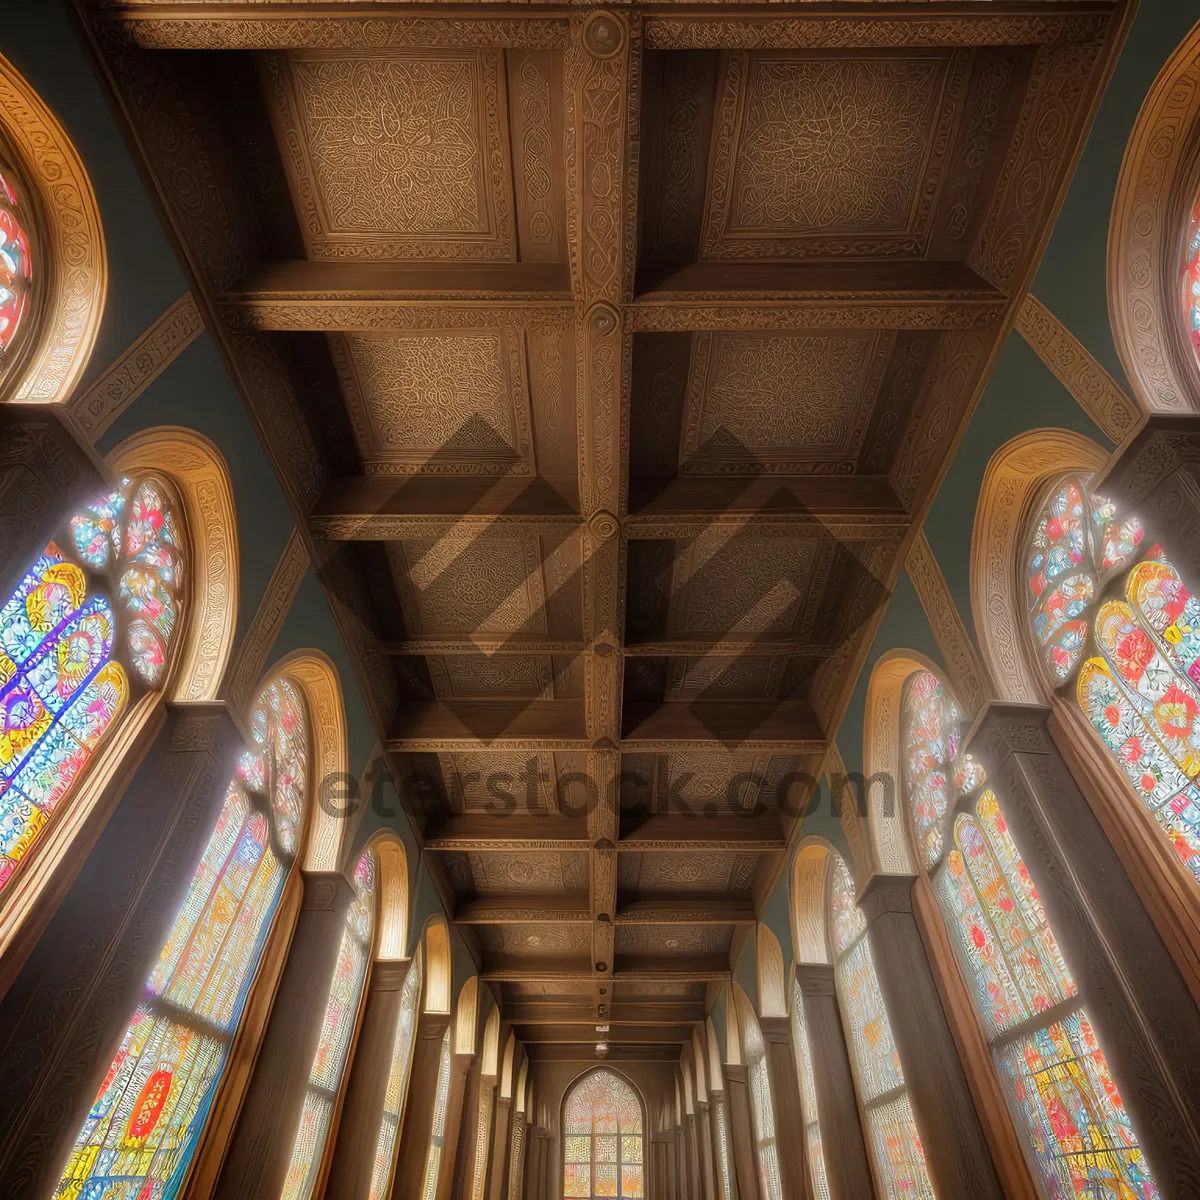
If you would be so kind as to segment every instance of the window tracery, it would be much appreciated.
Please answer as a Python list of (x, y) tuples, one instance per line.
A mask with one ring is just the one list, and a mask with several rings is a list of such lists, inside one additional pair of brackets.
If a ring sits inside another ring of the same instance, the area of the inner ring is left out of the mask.
[(815, 1080), (802, 991), (798, 980), (793, 979), (792, 1018), (794, 1051), (796, 1058), (801, 1110), (811, 1186), (816, 1200), (831, 1200), (822, 1145)]
[(242, 756), (203, 855), (93, 1105), (84, 1122), (55, 1193), (55, 1200), (74, 1200), (78, 1197), (151, 1197), (170, 1200), (182, 1195), (198, 1141), (217, 1092), (291, 862), (277, 833), (281, 802), (276, 754), (284, 735), (279, 726), (286, 711), (300, 721), (292, 735), (291, 766), (301, 796), (308, 793), (309, 734), (306, 712), (298, 688), (284, 677), (264, 688), (254, 711), (252, 747)]
[(33, 268), (27, 224), (15, 187), (15, 174), (0, 160), (0, 372), (5, 357), (15, 345), (28, 307), (33, 280)]
[(130, 702), (163, 684), (182, 617), (185, 574), (185, 544), (172, 492), (163, 481), (152, 476), (123, 479), (118, 488), (81, 509), (43, 550), (0, 611), (0, 891), (26, 862)]
[(563, 1114), (564, 1153), (563, 1197), (584, 1200), (606, 1197), (639, 1199), (644, 1196), (643, 1171), (644, 1154), (642, 1108), (632, 1087), (613, 1071), (601, 1069), (592, 1072), (576, 1083), (566, 1098)]
[(434, 1200), (445, 1146), (445, 1130), (451, 1062), (451, 1047), (449, 1027), (443, 1036), (434, 1096), (434, 1109), (427, 1155), (422, 1195), (424, 1200)]
[(836, 985), (860, 1102), (866, 1119), (867, 1141), (877, 1174), (889, 1200), (936, 1200), (882, 992), (877, 978), (866, 932), (866, 918), (857, 905), (854, 885), (843, 858), (832, 855), (829, 885), (830, 938), (834, 955)]
[[(961, 713), (939, 679), (927, 670), (909, 678), (903, 699), (906, 787), (919, 843), (932, 848), (924, 863), (983, 1024), (1009, 1104), (1034, 1173), (1051, 1199), (1084, 1195), (1126, 1200), (1150, 1200), (1158, 1195), (1104, 1055), (1032, 881), (1006, 826), (999, 802), (980, 766), (960, 749)], [(936, 825), (938, 838), (921, 835)]]
[(358, 1017), (359, 1008), (371, 953), (375, 916), (375, 865), (369, 849), (360, 856), (353, 875), (354, 898), (348, 907), (320, 1033), (289, 1164), (280, 1200), (306, 1200), (312, 1196), (320, 1175), (323, 1153)]
[(743, 1012), (744, 1025), (744, 1051), (761, 1189), (765, 1200), (782, 1200), (782, 1185), (779, 1168), (775, 1121), (768, 1068), (762, 1034), (753, 1013), (747, 1011)]
[(1065, 690), (1073, 685), (1078, 706), (1141, 801), (1154, 816), (1165, 837), (1193, 878), (1200, 881), (1200, 788), (1194, 783), (1200, 771), (1200, 604), (1160, 544), (1147, 545), (1143, 529), (1135, 518), (1118, 519), (1115, 505), (1092, 492), (1082, 477), (1070, 476), (1056, 484), (1036, 522), (1026, 560), (1028, 629), (1052, 686)]
[(1200, 365), (1200, 192), (1193, 201), (1184, 245), (1181, 268), (1181, 285), (1183, 313), (1186, 333)]

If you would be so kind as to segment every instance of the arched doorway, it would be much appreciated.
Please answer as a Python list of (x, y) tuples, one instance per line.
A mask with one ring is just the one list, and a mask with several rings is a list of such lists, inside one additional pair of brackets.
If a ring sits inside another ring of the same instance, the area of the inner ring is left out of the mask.
[(594, 1200), (601, 1197), (644, 1198), (644, 1119), (641, 1101), (630, 1083), (611, 1069), (599, 1068), (582, 1076), (567, 1092), (561, 1112), (564, 1150), (562, 1195), (565, 1200)]

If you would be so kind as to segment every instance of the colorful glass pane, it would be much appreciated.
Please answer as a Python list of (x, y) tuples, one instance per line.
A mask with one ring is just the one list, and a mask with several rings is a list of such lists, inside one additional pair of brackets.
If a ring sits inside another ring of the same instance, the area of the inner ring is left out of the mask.
[[(245, 795), (234, 782), (145, 989), (145, 998), (133, 1015), (108, 1074), (81, 1131), (55, 1194), (56, 1200), (85, 1196), (144, 1197), (166, 1200), (179, 1196), (189, 1163), (220, 1078), (285, 874), (267, 844), (265, 819), (250, 809)], [(160, 996), (170, 1003), (160, 1010)]]
[(259, 751), (246, 755), (241, 767), (249, 786), (266, 791), (266, 771), (270, 771), (272, 797), (279, 842), (288, 853), (294, 850), (298, 833), (298, 824), (303, 805), (308, 765), (307, 724), (303, 702), (296, 686), (285, 677), (268, 684), (251, 714), (251, 734)]
[(433, 1119), (427, 1156), (422, 1200), (434, 1200), (436, 1193), (445, 1140), (445, 1127), (451, 1059), (450, 1032), (447, 1028), (442, 1044), (435, 1090)]
[(1181, 292), (1185, 329), (1194, 351), (1200, 361), (1200, 195), (1198, 195), (1192, 207), (1184, 244), (1181, 268)]
[(910, 678), (904, 697), (905, 755), (905, 782), (919, 846), (926, 866), (931, 866), (940, 857), (944, 843), (944, 818), (951, 800), (952, 764), (957, 754), (961, 716), (953, 700), (944, 690), (939, 680), (931, 672), (919, 672)]
[(1040, 518), (1033, 537), (1027, 572), (1028, 584), (1034, 601), (1041, 597), (1051, 581), (1084, 563), (1086, 551), (1083, 490), (1080, 481), (1070, 477), (1057, 488)]
[(1188, 779), (1153, 736), (1113, 677), (1105, 660), (1092, 658), (1083, 665), (1078, 684), (1078, 698), (1083, 711), (1099, 734), (1139, 796), (1156, 817), (1179, 858), (1196, 878), (1200, 880), (1200, 792)]
[(1148, 631), (1137, 621), (1131, 608), (1122, 601), (1110, 601), (1100, 606), (1096, 623), (1096, 640), (1113, 670), (1113, 676), (1122, 687), (1143, 719), (1181, 769), (1190, 777), (1200, 772), (1200, 695), (1189, 681), (1174, 671), (1156, 647)]
[(857, 906), (854, 885), (844, 861), (839, 857), (835, 857), (830, 884), (831, 934), (835, 952), (840, 953), (865, 930), (865, 918)]
[(815, 1080), (802, 992), (799, 983), (794, 978), (792, 1004), (793, 1042), (796, 1059), (802, 1118), (805, 1125), (809, 1172), (813, 1191), (818, 1200), (831, 1200), (823, 1153), (820, 1131)]
[(407, 973), (401, 991), (396, 1031), (394, 1035), (383, 1112), (373, 1168), (369, 1200), (383, 1200), (392, 1175), (397, 1137), (405, 1106), (423, 974), (423, 957), (420, 950)]
[(333, 1101), (337, 1096), (357, 1019), (370, 954), (374, 912), (374, 868), (370, 851), (365, 851), (357, 862), (353, 876), (354, 898), (348, 907), (317, 1046), (310, 1073), (308, 1092), (280, 1200), (307, 1200), (317, 1183)]
[[(759, 1045), (752, 1050), (747, 1044), (747, 1080), (757, 1153), (761, 1191), (765, 1200), (782, 1200), (782, 1190), (775, 1139), (775, 1123), (769, 1076), (760, 1036)], [(753, 1016), (747, 1016), (747, 1024), (753, 1023)]]
[(846, 1021), (850, 1028), (852, 1052), (857, 1065), (862, 1098), (865, 1102), (904, 1085), (904, 1078), (868, 942), (864, 938), (854, 945), (838, 966), (839, 993), (843, 1001)]
[(631, 1087), (614, 1072), (600, 1068), (578, 1082), (569, 1094), (564, 1107), (564, 1172), (563, 1197), (642, 1197), (642, 1108)]
[(0, 888), (13, 876), (47, 829), (52, 817), (130, 701), (130, 678), (114, 655), (123, 644), (134, 672), (150, 685), (161, 683), (176, 626), (182, 555), (174, 530), (157, 538), (130, 535), (153, 496), (161, 526), (171, 519), (161, 486), (150, 479), (138, 484), (125, 480), (122, 491), (103, 496), (70, 521), (66, 537), (49, 543), (0, 610)]
[(1079, 1196), (1111, 1197), (1115, 1200), (1157, 1200), (1158, 1190), (1151, 1178), (1119, 1094), (1085, 1012), (1077, 1010), (1066, 1017), (1000, 1047), (995, 1056), (1012, 1108), (1020, 1115), (1035, 1168), (1053, 1200), (1066, 1200)]
[(1200, 686), (1200, 601), (1186, 588), (1174, 566), (1163, 557), (1156, 561), (1148, 559), (1139, 564), (1130, 572), (1126, 584), (1126, 595), (1133, 610), (1154, 635), (1159, 649), (1171, 660), (1173, 665), (1196, 684)]
[(1093, 517), (1092, 530), (1094, 556), (1102, 572), (1125, 562), (1137, 549), (1144, 539), (1144, 529), (1135, 516), (1119, 520), (1115, 502), (1093, 493), (1090, 497)]
[(924, 1155), (922, 1144), (907, 1095), (903, 1095), (869, 1110), (867, 1114), (868, 1139), (884, 1185), (887, 1200), (936, 1200)]
[(10, 179), (0, 172), (0, 357), (12, 346), (28, 304), (32, 280), (32, 263), (28, 238), (15, 190)]

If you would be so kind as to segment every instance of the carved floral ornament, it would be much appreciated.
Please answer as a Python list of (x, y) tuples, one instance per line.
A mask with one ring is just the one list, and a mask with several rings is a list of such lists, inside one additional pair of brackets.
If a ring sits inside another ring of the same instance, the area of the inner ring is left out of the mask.
[(1142, 411), (1177, 412), (1200, 409), (1200, 24), (1193, 29), (1161, 71), (1143, 105), (1128, 144), (1118, 182), (1109, 234), (1108, 263), (1110, 318), (1119, 355)]
[(11, 64), (0, 56), (0, 400), (64, 402), (89, 358), (99, 325), (107, 289), (107, 261), (96, 199), (80, 158), (62, 126)]

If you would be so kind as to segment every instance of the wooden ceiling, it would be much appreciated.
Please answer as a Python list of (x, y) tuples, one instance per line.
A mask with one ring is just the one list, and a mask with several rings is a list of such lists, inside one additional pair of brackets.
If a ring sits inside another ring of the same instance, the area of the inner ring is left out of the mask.
[(444, 898), (533, 1057), (589, 1057), (599, 1023), (611, 1025), (612, 1057), (678, 1057), (778, 878), (806, 789), (793, 774), (819, 775), (887, 595), (1033, 270), (1128, 16), (1122, 1), (801, 4), (461, 5), (95, 0), (82, 11), (221, 344), (313, 552)]

